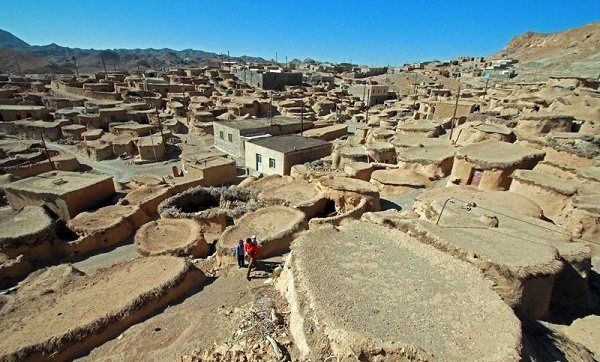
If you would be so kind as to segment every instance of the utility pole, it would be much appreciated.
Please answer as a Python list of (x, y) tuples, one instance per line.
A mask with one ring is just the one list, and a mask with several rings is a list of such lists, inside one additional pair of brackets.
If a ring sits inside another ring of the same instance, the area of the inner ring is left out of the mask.
[(39, 132), (42, 143), (46, 157), (52, 170), (55, 170), (55, 168), (50, 156), (42, 131)]
[(159, 129), (165, 150), (166, 150), (166, 143), (165, 138), (163, 132), (162, 124), (161, 122), (158, 108), (156, 109), (157, 119), (157, 124), (158, 122)]
[(74, 56), (71, 58), (74, 64), (75, 68), (76, 76), (79, 76), (78, 72), (78, 68), (76, 60), (76, 57)]
[(136, 63), (136, 64), (138, 71), (138, 73), (142, 74), (141, 73), (139, 62)]
[(106, 66), (103, 56), (101, 56), (101, 60), (104, 70), (105, 74), (105, 78), (107, 78), (107, 73)]
[(536, 77), (538, 69), (540, 63), (538, 63), (540, 62), (536, 63), (536, 68), (535, 68), (532, 82), (535, 82)]
[(414, 94), (413, 92), (414, 98), (412, 107), (414, 111), (415, 110), (417, 99), (418, 98), (417, 93), (417, 74), (415, 71), (415, 78), (413, 82), (414, 87), (413, 90)]
[(303, 136), (304, 124), (303, 126), (304, 118), (304, 101), (302, 98), (301, 103), (301, 134), (299, 135)]
[(489, 76), (486, 80), (484, 92), (483, 101), (485, 101), (488, 89), (488, 84), (490, 79)]
[(18, 70), (18, 74), (21, 75), (22, 75), (21, 69), (20, 67), (20, 63), (18, 59), (16, 61), (17, 68)]
[(362, 98), (363, 102), (367, 103), (366, 102), (366, 82), (363, 87), (363, 96)]
[(272, 112), (273, 96), (273, 92), (271, 92), (270, 95), (269, 113), (269, 117), (271, 123), (272, 120)]
[(155, 160), (155, 162), (158, 162), (157, 156), (156, 154), (156, 150), (154, 146), (153, 136), (152, 135), (148, 136), (150, 137), (152, 148)]
[(461, 86), (459, 83), (459, 85), (455, 101), (454, 111), (453, 112), (453, 116), (451, 120), (451, 128), (449, 138), (452, 142), (452, 137), (453, 133), (454, 125), (456, 117), (457, 110), (459, 98), (460, 96)]

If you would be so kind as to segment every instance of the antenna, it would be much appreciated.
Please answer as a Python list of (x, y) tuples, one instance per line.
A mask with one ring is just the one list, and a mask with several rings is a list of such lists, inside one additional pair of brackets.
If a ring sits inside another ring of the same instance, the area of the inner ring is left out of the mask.
[(103, 56), (101, 56), (101, 59), (105, 74), (105, 78), (107, 78), (107, 73), (106, 66)]
[(452, 138), (455, 120), (456, 120), (456, 116), (459, 98), (460, 96), (461, 86), (459, 83), (459, 85), (456, 97), (454, 109), (453, 114), (453, 116), (451, 120), (451, 128), (449, 138), (452, 142)]
[(47, 159), (52, 170), (55, 170), (55, 167), (52, 161), (43, 135), (43, 133), (40, 129), (39, 133), (42, 143), (44, 150), (45, 155)]
[(77, 63), (76, 60), (77, 58), (74, 56), (71, 58), (74, 64), (75, 68), (76, 76), (79, 76)]

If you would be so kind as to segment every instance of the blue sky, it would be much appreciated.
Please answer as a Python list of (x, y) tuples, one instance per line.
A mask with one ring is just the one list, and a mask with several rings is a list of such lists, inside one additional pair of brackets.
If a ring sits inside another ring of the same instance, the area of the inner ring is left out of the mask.
[(446, 59), (460, 55), (488, 55), (503, 47), (511, 38), (526, 31), (553, 32), (583, 25), (600, 19), (600, 0), (474, 1), (386, 1), (382, 0), (344, 1), (242, 1), (106, 0), (0, 0), (0, 28), (12, 33), (33, 45), (42, 45), (54, 42), (64, 46), (101, 49), (110, 48), (169, 48), (178, 49), (192, 48), (220, 53), (230, 51), (231, 55), (250, 55), (274, 58), (277, 51), (279, 60), (308, 57), (319, 60), (344, 61), (373, 65), (400, 64), (409, 61), (433, 59)]

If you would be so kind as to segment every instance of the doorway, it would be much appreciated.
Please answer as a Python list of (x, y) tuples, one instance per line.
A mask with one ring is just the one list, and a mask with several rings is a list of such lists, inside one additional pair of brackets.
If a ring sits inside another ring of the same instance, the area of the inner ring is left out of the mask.
[(469, 185), (475, 186), (478, 187), (481, 181), (483, 174), (483, 170), (479, 169), (472, 169), (471, 172), (469, 179), (470, 180), (466, 183)]
[(262, 159), (262, 155), (260, 154), (256, 154), (256, 169), (258, 173), (262, 173), (263, 172)]

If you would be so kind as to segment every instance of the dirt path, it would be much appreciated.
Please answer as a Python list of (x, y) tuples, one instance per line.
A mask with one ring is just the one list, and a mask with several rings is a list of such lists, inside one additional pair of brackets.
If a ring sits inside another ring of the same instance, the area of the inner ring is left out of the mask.
[(246, 269), (233, 268), (193, 295), (175, 305), (168, 307), (165, 311), (129, 328), (120, 336), (92, 350), (90, 354), (81, 359), (87, 361), (154, 360), (174, 360), (183, 355), (196, 353), (232, 340), (239, 327), (239, 323), (243, 314), (256, 299), (261, 290), (273, 287), (264, 284), (265, 279), (253, 279), (249, 282), (245, 278)]
[(95, 161), (83, 156), (83, 155), (75, 150), (73, 146), (68, 146), (55, 143), (47, 142), (48, 148), (60, 151), (66, 154), (77, 158), (80, 163), (86, 165), (95, 170), (112, 176), (118, 182), (128, 182), (134, 175), (141, 173), (151, 173), (161, 175), (170, 175), (172, 165), (179, 165), (179, 159), (173, 159), (156, 163), (140, 164), (134, 164), (129, 160), (115, 159), (100, 161)]

